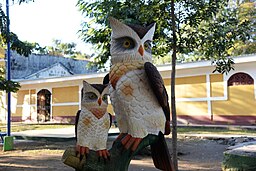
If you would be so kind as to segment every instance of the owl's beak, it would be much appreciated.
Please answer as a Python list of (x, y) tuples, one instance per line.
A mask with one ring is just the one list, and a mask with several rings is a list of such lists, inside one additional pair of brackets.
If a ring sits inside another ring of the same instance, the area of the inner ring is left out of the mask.
[(138, 51), (143, 58), (144, 53), (144, 49), (142, 45), (141, 44), (138, 50)]
[(102, 101), (102, 99), (100, 97), (98, 100), (98, 104), (101, 105)]

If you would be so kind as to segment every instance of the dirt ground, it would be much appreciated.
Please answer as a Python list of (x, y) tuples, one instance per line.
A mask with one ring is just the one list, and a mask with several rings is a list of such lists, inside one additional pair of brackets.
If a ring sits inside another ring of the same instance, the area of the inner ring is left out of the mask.
[[(75, 170), (70, 167), (63, 164), (61, 160), (62, 155), (66, 148), (74, 146), (75, 142), (73, 139), (69, 141), (63, 142), (37, 141), (23, 142), (19, 141), (14, 144), (15, 149), (12, 151), (3, 152), (0, 145), (0, 171), (66, 171)], [(223, 145), (218, 143), (217, 141), (197, 138), (179, 137), (178, 142), (178, 149), (179, 171), (221, 171), (221, 162), (223, 158), (223, 152), (227, 147), (227, 145)], [(156, 171), (150, 156), (143, 154), (145, 155), (136, 156), (132, 161), (129, 168), (129, 171)], [(167, 137), (167, 143), (171, 146), (171, 139)], [(114, 137), (110, 137), (109, 144), (111, 144)]]

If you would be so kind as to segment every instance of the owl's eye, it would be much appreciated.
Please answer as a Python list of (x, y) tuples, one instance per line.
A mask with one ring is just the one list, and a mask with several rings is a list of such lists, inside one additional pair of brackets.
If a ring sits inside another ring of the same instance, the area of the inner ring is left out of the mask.
[(92, 92), (88, 92), (87, 95), (88, 99), (93, 100), (97, 99), (97, 95), (96, 94)]
[(104, 94), (102, 98), (103, 101), (107, 102), (108, 98), (108, 94)]
[(147, 41), (144, 43), (144, 47), (145, 51), (147, 51), (151, 53), (152, 45), (151, 41), (147, 40), (149, 41)]
[(127, 40), (124, 40), (123, 45), (123, 47), (128, 48), (131, 46), (131, 43), (129, 39), (125, 39)]
[(135, 42), (132, 38), (128, 37), (121, 37), (117, 39), (116, 38), (116, 42), (117, 42), (115, 46), (117, 50), (118, 49), (123, 51), (125, 48), (125, 50), (129, 50), (135, 47)]

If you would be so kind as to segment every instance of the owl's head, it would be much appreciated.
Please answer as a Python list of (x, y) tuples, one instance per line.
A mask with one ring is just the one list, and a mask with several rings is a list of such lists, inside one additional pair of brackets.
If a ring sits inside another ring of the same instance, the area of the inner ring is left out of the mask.
[(153, 37), (155, 29), (155, 23), (152, 24), (147, 27), (143, 27), (138, 25), (127, 25), (122, 23), (116, 19), (111, 17), (109, 18), (111, 29), (112, 27), (111, 42), (110, 52), (111, 54), (111, 60), (112, 64), (114, 64), (120, 62), (127, 62), (142, 61), (146, 62), (148, 61), (152, 61), (152, 45)]
[(88, 82), (84, 81), (83, 82), (82, 97), (82, 101), (81, 103), (82, 107), (86, 107), (85, 108), (93, 113), (97, 112), (101, 112), (101, 114), (104, 114), (106, 111), (108, 104), (109, 87), (108, 85), (98, 84), (89, 84)]

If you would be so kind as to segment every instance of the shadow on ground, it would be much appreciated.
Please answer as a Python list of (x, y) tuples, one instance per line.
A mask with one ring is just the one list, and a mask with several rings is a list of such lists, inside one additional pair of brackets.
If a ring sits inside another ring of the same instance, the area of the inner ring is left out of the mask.
[[(68, 166), (64, 165), (61, 160), (62, 155), (66, 148), (71, 147), (75, 145), (75, 141), (71, 140), (59, 142), (44, 141), (40, 141), (24, 141), (16, 142), (14, 146), (16, 148), (12, 151), (3, 152), (0, 146), (0, 171), (58, 171), (69, 171), (73, 169)], [(227, 145), (218, 144), (217, 141), (193, 138), (180, 137), (178, 141), (179, 161), (179, 170), (184, 171), (194, 171), (198, 170), (203, 171), (217, 171), (221, 170), (221, 162), (223, 158), (223, 152), (226, 149)], [(129, 171), (157, 171), (153, 164), (151, 157), (147, 153), (151, 151), (145, 150), (147, 151), (140, 155), (135, 157), (130, 164)], [(108, 147), (111, 147), (113, 141), (116, 137), (109, 137)], [(167, 137), (167, 143), (171, 153), (171, 139)]]

